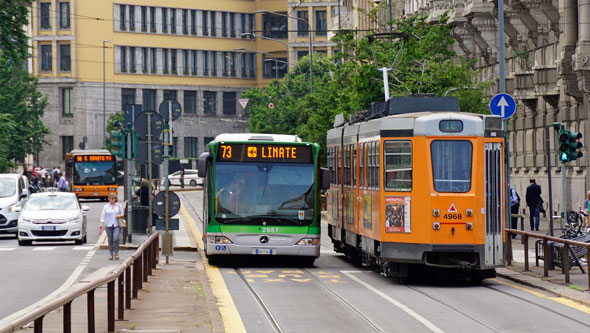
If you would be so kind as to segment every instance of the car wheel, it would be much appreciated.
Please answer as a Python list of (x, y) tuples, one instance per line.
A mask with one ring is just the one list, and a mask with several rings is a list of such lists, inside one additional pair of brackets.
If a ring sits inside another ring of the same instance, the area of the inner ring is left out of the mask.
[(18, 242), (19, 246), (27, 246), (32, 244), (32, 242), (30, 241), (24, 240), (20, 240), (19, 238)]
[(191, 180), (190, 182), (190, 186), (196, 186), (197, 184), (196, 180)]
[(83, 244), (84, 238), (80, 238), (80, 239), (75, 240), (75, 244), (78, 245), (79, 245)]

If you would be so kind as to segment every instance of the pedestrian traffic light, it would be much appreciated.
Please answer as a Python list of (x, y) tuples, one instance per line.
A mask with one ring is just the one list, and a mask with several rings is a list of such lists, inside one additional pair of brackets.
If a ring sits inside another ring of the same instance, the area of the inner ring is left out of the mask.
[(111, 153), (122, 158), (126, 158), (126, 136), (124, 132), (117, 130), (113, 130), (110, 132), (111, 136)]
[(559, 133), (559, 142), (558, 157), (559, 161), (564, 163), (569, 161), (569, 131), (560, 130)]
[(583, 156), (582, 152), (578, 151), (578, 149), (582, 148), (583, 144), (578, 140), (582, 138), (582, 134), (579, 132), (568, 132), (568, 142), (569, 154), (568, 152), (569, 161), (573, 161)]

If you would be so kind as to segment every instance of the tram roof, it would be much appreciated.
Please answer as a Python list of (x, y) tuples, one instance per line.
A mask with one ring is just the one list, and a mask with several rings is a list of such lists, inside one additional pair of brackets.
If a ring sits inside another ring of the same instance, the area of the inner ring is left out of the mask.
[(216, 136), (214, 141), (218, 142), (223, 141), (264, 141), (287, 142), (302, 142), (302, 140), (296, 135), (275, 134), (259, 133), (224, 133)]

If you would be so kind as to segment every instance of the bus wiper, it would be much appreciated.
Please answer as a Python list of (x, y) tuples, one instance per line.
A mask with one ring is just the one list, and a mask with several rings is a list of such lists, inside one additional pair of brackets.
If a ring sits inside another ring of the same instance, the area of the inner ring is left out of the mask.
[(286, 221), (295, 224), (300, 225), (304, 225), (303, 221), (298, 220), (296, 219), (278, 215), (276, 211), (271, 211), (266, 214), (254, 215), (247, 216), (243, 218), (246, 221), (251, 221), (257, 219), (271, 219), (281, 221)]

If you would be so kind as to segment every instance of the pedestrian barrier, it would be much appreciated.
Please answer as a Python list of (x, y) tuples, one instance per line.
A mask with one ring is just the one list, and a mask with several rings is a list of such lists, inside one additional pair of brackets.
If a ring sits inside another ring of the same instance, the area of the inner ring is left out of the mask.
[[(524, 248), (524, 270), (529, 271), (528, 243), (530, 238), (539, 239), (542, 243), (542, 250), (538, 251), (544, 256), (539, 259), (543, 260), (544, 277), (549, 277), (548, 273), (553, 264), (553, 252), (560, 253), (553, 250), (561, 248), (561, 253), (558, 260), (561, 262), (562, 272), (565, 276), (565, 282), (570, 284), (570, 270), (571, 260), (563, 260), (560, 258), (570, 258), (570, 255), (576, 256), (576, 253), (579, 253), (581, 247), (587, 253), (590, 248), (590, 243), (581, 242), (576, 240), (568, 239), (564, 239), (552, 236), (544, 235), (512, 229), (506, 229), (507, 253), (507, 265), (512, 265), (512, 234), (521, 235)], [(588, 290), (590, 290), (590, 274), (588, 274)], [(587, 271), (590, 271), (590, 261), (587, 261)], [(536, 262), (538, 267), (538, 260)], [(541, 248), (539, 242), (539, 248)]]
[(71, 305), (76, 298), (87, 295), (87, 324), (89, 333), (95, 333), (95, 320), (94, 293), (96, 289), (107, 284), (107, 332), (115, 332), (115, 282), (117, 286), (118, 295), (117, 302), (117, 320), (124, 320), (124, 309), (131, 309), (131, 298), (138, 298), (138, 292), (142, 287), (143, 282), (148, 282), (148, 275), (152, 275), (152, 271), (159, 262), (159, 233), (155, 232), (128, 258), (122, 262), (120, 266), (103, 277), (97, 278), (79, 283), (73, 286), (64, 294), (42, 304), (36, 309), (0, 326), (0, 332), (13, 332), (33, 321), (35, 333), (43, 331), (43, 318), (50, 312), (63, 306), (63, 333), (71, 333)]

